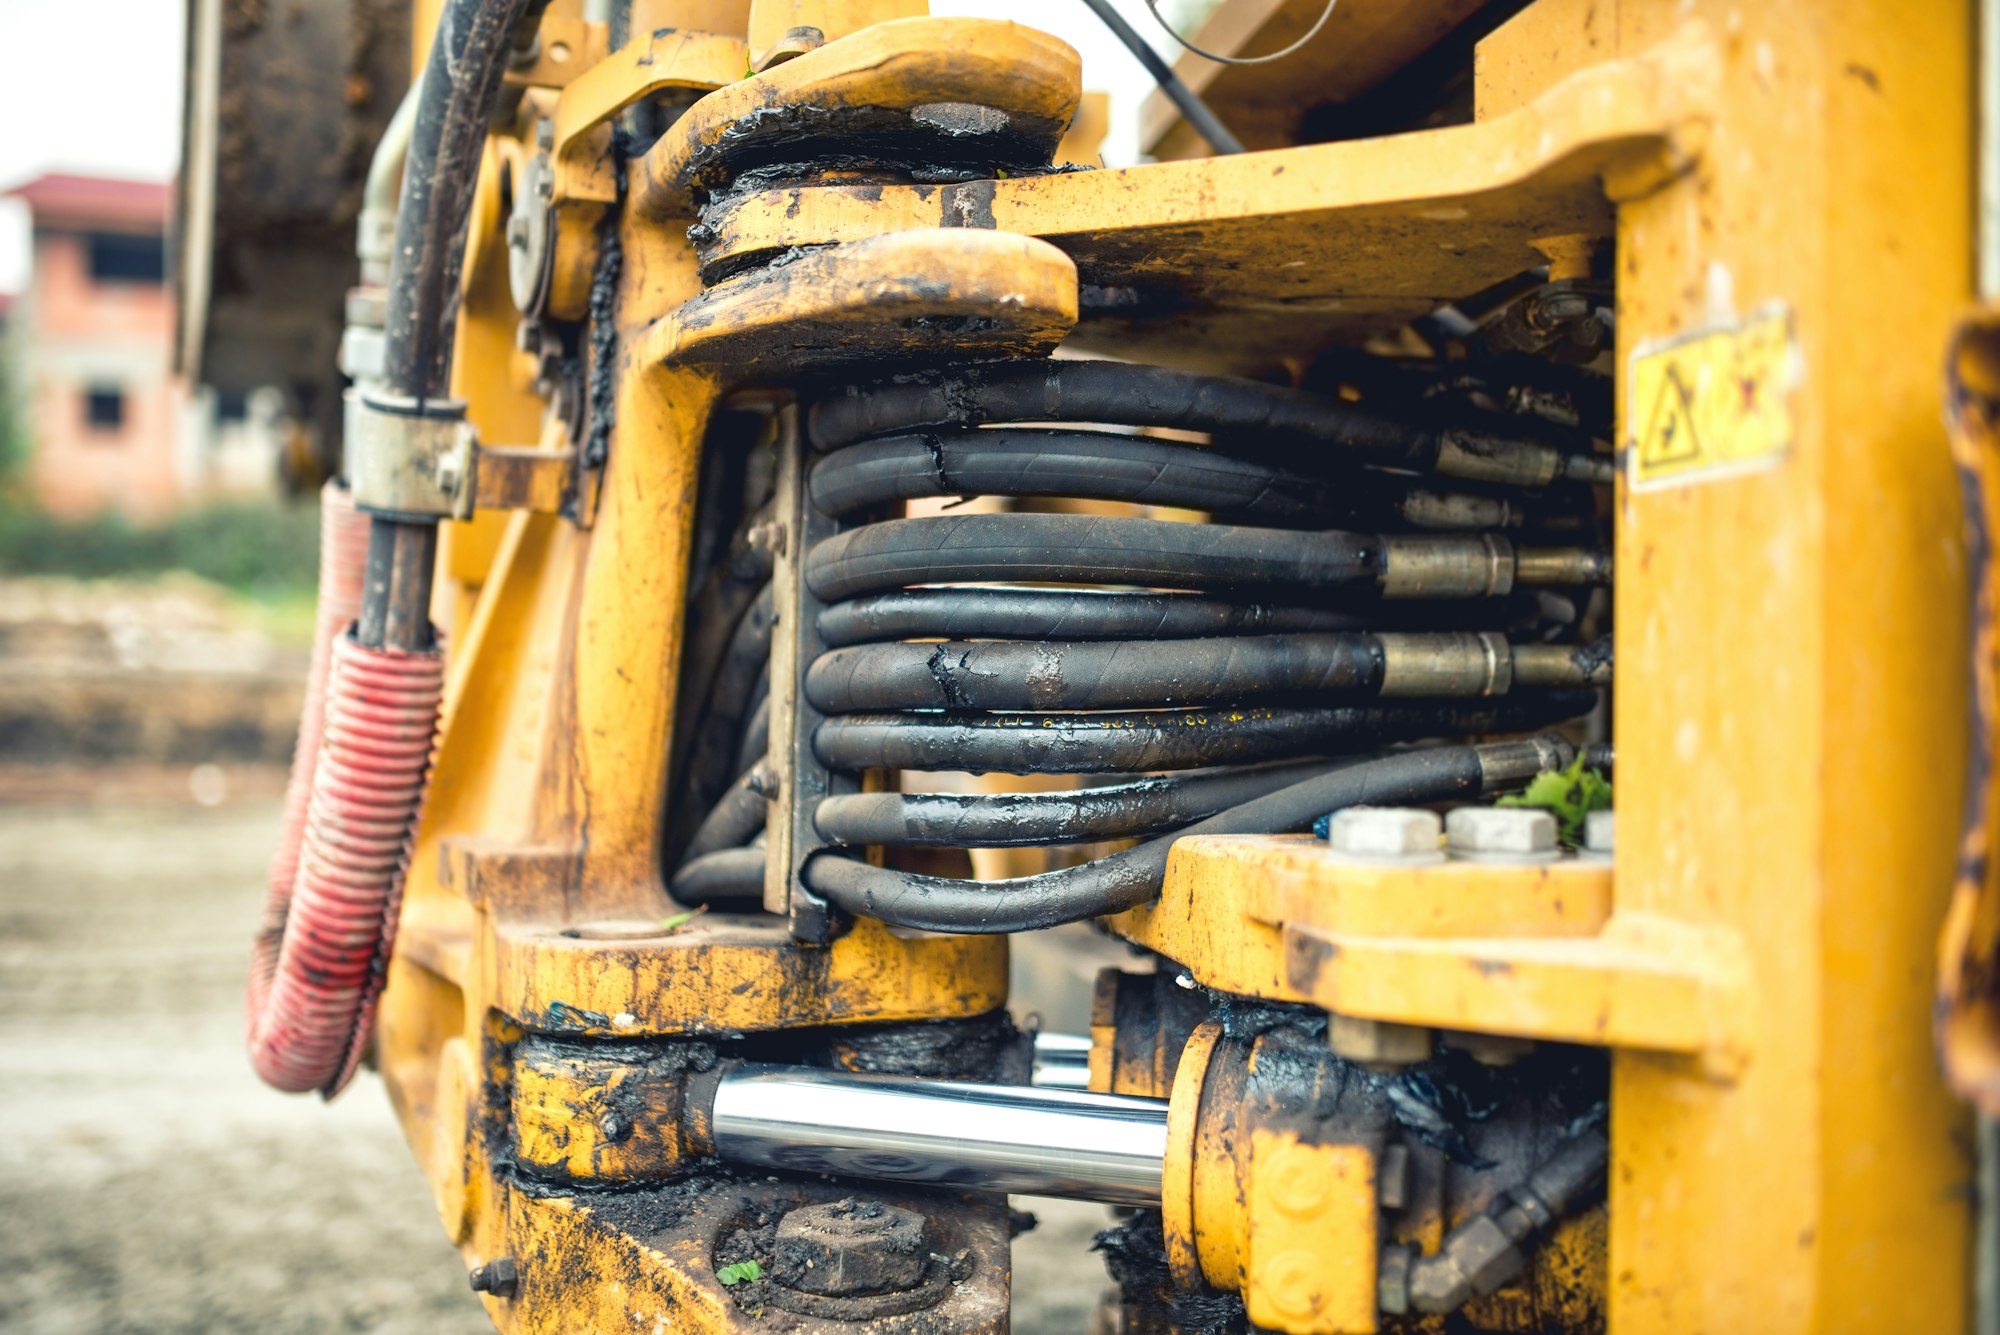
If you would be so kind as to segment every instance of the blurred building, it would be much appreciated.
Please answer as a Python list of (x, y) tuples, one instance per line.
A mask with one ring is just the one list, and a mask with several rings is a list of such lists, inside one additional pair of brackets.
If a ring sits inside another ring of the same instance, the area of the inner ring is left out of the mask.
[(30, 444), (26, 479), (31, 495), (44, 509), (68, 516), (115, 508), (141, 520), (158, 519), (184, 504), (225, 495), (268, 494), (275, 490), (278, 403), (261, 394), (228, 396), (193, 390), (171, 367), (175, 319), (166, 278), (165, 235), (173, 194), (166, 184), (50, 173), (5, 193), (24, 202), (33, 218), (30, 284), (7, 315), (8, 339)]

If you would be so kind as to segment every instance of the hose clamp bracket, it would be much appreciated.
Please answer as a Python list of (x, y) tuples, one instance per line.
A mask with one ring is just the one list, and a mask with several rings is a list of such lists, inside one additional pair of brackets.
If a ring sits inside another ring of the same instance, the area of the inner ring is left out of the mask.
[(466, 418), (463, 400), (418, 400), (375, 389), (363, 391), (348, 390), (345, 395), (345, 470), (356, 506), (374, 515), (419, 520), (472, 516), (478, 432)]

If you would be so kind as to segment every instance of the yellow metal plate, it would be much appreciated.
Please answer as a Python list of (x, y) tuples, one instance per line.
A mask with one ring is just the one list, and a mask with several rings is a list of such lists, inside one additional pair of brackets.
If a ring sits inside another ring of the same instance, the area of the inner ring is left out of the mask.
[(1799, 360), (1788, 308), (1767, 307), (1742, 322), (1639, 348), (1632, 360), (1629, 458), (1631, 484), (1636, 488), (1674, 486), (1775, 466), (1791, 448), (1796, 435), (1793, 401), (1799, 378)]

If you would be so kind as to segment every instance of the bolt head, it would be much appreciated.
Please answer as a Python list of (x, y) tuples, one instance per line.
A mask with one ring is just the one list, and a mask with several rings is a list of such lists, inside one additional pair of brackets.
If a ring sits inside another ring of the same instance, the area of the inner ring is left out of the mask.
[(1594, 853), (1609, 854), (1614, 853), (1615, 831), (1615, 810), (1603, 810), (1589, 813), (1586, 818), (1585, 831), (1585, 845), (1587, 850)]
[(505, 1299), (514, 1297), (518, 1290), (519, 1270), (517, 1260), (512, 1257), (500, 1257), (472, 1269), (469, 1274), (469, 1284), (473, 1291), (486, 1293)]
[(1328, 842), (1333, 851), (1352, 857), (1395, 861), (1437, 858), (1442, 825), (1437, 813), (1422, 809), (1360, 806), (1344, 809), (1332, 815), (1328, 828)]
[(784, 555), (787, 547), (787, 530), (784, 524), (774, 521), (767, 521), (751, 526), (746, 533), (746, 541), (753, 549), (765, 552), (775, 557)]
[(1451, 852), (1456, 855), (1514, 860), (1540, 861), (1557, 857), (1557, 826), (1549, 811), (1530, 808), (1463, 807), (1452, 811), (1447, 817), (1445, 825)]
[(829, 1296), (854, 1296), (907, 1290), (921, 1284), (929, 1257), (925, 1218), (922, 1214), (874, 1200), (851, 1198), (790, 1210), (778, 1223), (772, 1265), (773, 1278), (794, 1290)]
[(1375, 1068), (1397, 1068), (1427, 1060), (1432, 1054), (1434, 1035), (1429, 1028), (1335, 1014), (1329, 1017), (1328, 1038), (1330, 1049), (1342, 1059)]
[(1397, 1244), (1382, 1248), (1378, 1278), (1378, 1305), (1383, 1312), (1393, 1315), (1403, 1315), (1409, 1311), (1410, 1297), (1409, 1290), (1412, 1254), (1409, 1248)]

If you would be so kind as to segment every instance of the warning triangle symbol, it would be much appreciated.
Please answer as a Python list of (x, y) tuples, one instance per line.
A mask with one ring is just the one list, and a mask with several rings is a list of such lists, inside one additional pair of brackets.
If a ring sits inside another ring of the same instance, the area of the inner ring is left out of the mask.
[(1641, 439), (1641, 454), (1644, 462), (1652, 466), (1669, 465), (1693, 461), (1702, 457), (1703, 451), (1696, 432), (1692, 395), (1677, 364), (1669, 362), (1658, 395)]

